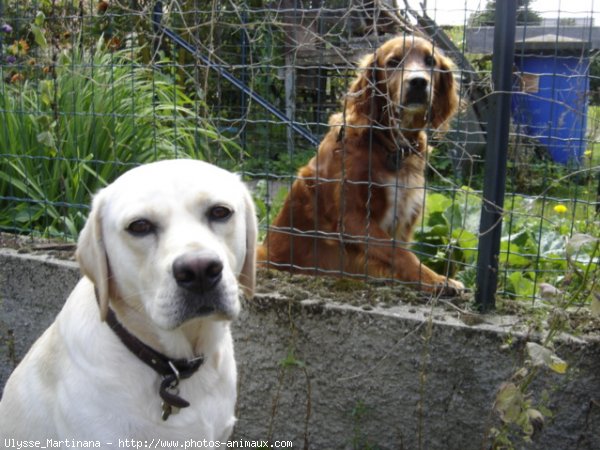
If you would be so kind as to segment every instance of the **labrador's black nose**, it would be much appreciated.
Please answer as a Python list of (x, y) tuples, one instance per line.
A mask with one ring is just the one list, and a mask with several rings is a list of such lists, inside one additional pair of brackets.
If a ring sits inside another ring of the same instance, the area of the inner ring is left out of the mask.
[(207, 292), (216, 286), (222, 277), (223, 264), (214, 252), (204, 250), (186, 253), (176, 258), (173, 263), (172, 267), (173, 275), (178, 285), (183, 288), (196, 293), (203, 293)]

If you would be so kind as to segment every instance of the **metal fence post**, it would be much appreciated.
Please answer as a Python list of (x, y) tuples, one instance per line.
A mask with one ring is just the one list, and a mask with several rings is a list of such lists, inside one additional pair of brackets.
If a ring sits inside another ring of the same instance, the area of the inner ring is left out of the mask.
[(506, 0), (496, 3), (496, 20), (494, 28), (494, 52), (492, 62), (492, 73), (493, 91), (490, 101), (484, 175), (483, 202), (481, 211), (480, 232), (478, 248), (476, 303), (479, 309), (484, 312), (494, 308), (498, 276), (498, 267), (505, 188), (507, 151), (508, 147), (511, 106), (512, 77), (514, 58), (517, 0)]

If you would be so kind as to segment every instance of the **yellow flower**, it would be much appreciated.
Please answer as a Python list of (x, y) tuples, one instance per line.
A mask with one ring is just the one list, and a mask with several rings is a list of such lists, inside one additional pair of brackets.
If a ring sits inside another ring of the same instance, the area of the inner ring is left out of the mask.
[(29, 50), (29, 46), (27, 42), (23, 39), (19, 39), (21, 40), (15, 40), (12, 45), (8, 47), (8, 52), (13, 55), (16, 56), (23, 56), (27, 54)]
[(561, 204), (557, 204), (553, 209), (556, 213), (561, 214), (562, 214), (568, 211), (567, 207)]
[(592, 155), (592, 150), (588, 150), (584, 151), (584, 156), (590, 158)]

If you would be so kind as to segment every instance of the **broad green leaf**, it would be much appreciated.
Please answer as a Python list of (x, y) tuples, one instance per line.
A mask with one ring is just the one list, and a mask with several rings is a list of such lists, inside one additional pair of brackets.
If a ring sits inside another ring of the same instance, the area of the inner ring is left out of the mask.
[(46, 18), (46, 17), (43, 11), (39, 10), (38, 10), (36, 14), (36, 16), (34, 20), (34, 24), (38, 27), (42, 27)]
[(568, 368), (568, 364), (549, 349), (539, 344), (532, 342), (528, 342), (526, 345), (528, 355), (533, 365), (547, 367), (559, 374), (564, 374)]
[(450, 228), (454, 229), (463, 227), (463, 218), (462, 213), (460, 208), (457, 204), (453, 204), (445, 210), (443, 214), (448, 222)]
[(525, 401), (524, 396), (520, 389), (513, 383), (505, 383), (500, 388), (496, 397), (494, 408), (499, 414), (503, 422), (508, 423), (516, 423), (523, 411), (523, 406)]
[(535, 293), (535, 286), (533, 281), (524, 276), (522, 272), (513, 272), (508, 276), (508, 280), (512, 291), (516, 296), (523, 297), (532, 297)]
[(426, 211), (426, 215), (430, 215), (436, 212), (443, 213), (448, 207), (452, 205), (452, 200), (448, 197), (440, 193), (432, 193), (427, 196), (425, 205)]
[(431, 227), (439, 225), (443, 225), (447, 228), (449, 224), (443, 213), (444, 212), (433, 212), (429, 217), (429, 221), (428, 219), (427, 224)]
[(475, 234), (463, 229), (456, 229), (452, 231), (452, 236), (460, 247), (463, 253), (464, 257), (466, 263), (471, 264), (475, 262), (477, 257), (478, 238)]
[(36, 43), (40, 48), (45, 49), (47, 48), (47, 42), (44, 33), (44, 31), (39, 27), (37, 25), (31, 24), (30, 26), (32, 34), (34, 35), (34, 39)]
[(527, 229), (522, 229), (514, 233), (512, 233), (509, 237), (508, 235), (508, 240), (512, 243), (513, 243), (520, 247), (525, 247), (528, 242), (532, 237), (531, 232)]
[(520, 247), (515, 244), (510, 243), (506, 241), (502, 241), (500, 247), (500, 253), (499, 259), (501, 263), (504, 263), (513, 268), (518, 267), (528, 267), (532, 262), (530, 258), (526, 257)]
[(542, 234), (539, 240), (539, 242), (533, 243), (532, 247), (534, 248), (539, 244), (539, 250), (541, 255), (548, 255), (559, 254), (564, 257), (565, 241), (565, 236), (550, 230), (543, 230)]

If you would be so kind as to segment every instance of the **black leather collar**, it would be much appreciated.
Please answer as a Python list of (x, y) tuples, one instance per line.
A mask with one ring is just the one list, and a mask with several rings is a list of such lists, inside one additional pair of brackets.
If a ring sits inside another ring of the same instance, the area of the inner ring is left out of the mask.
[[(372, 137), (379, 142), (386, 150), (386, 157), (385, 166), (389, 171), (396, 172), (401, 168), (404, 160), (412, 155), (420, 155), (417, 142), (409, 141), (401, 136), (400, 137), (396, 136), (392, 132), (392, 136), (388, 136), (386, 133), (373, 131)], [(340, 125), (340, 129), (338, 133), (337, 142), (341, 142), (345, 136), (345, 125)], [(397, 142), (400, 140), (404, 141), (402, 146)]]
[(184, 408), (190, 406), (190, 403), (179, 396), (177, 387), (180, 380), (189, 378), (197, 371), (204, 361), (204, 357), (202, 356), (190, 360), (186, 359), (172, 359), (150, 347), (128, 331), (118, 320), (113, 310), (109, 308), (106, 317), (106, 322), (111, 329), (119, 338), (128, 350), (162, 377), (159, 392), (160, 397), (163, 401), (162, 408), (162, 419), (167, 420), (170, 414), (174, 412), (172, 408)]
[(402, 136), (393, 134), (390, 136), (384, 133), (375, 133), (374, 138), (386, 149), (386, 155), (385, 166), (389, 171), (396, 172), (400, 170), (405, 159), (412, 155), (419, 155), (418, 147), (418, 143), (414, 141), (410, 141)]
[(401, 168), (404, 161), (410, 155), (419, 153), (411, 146), (407, 146), (405, 147), (400, 147), (393, 151), (388, 150), (386, 157), (386, 167), (389, 171), (396, 172)]

